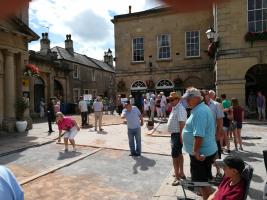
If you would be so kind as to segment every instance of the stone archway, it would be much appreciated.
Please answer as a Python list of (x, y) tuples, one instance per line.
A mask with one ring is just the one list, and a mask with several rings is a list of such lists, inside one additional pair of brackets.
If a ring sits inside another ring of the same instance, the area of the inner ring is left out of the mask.
[(142, 110), (142, 96), (146, 93), (147, 89), (147, 84), (146, 86), (145, 82), (138, 80), (139, 81), (135, 81), (131, 86), (131, 93), (135, 101), (135, 105), (141, 110)]
[(60, 81), (56, 80), (54, 80), (54, 96), (60, 98), (64, 97), (64, 90), (62, 84), (61, 85)]
[(267, 64), (259, 64), (253, 66), (247, 71), (245, 76), (246, 84), (245, 94), (246, 98), (246, 105), (248, 105), (250, 101), (249, 100), (255, 99), (256, 93), (259, 91), (261, 91), (266, 98), (267, 94)]
[(45, 85), (44, 80), (40, 77), (36, 77), (34, 80), (34, 112), (39, 113), (40, 111), (40, 103), (41, 99), (45, 99)]

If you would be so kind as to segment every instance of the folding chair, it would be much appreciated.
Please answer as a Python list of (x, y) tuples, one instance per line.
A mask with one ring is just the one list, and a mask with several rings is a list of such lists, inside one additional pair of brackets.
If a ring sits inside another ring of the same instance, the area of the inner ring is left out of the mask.
[[(214, 182), (196, 182), (185, 180), (181, 180), (180, 183), (181, 186), (184, 194), (184, 198), (180, 198), (177, 200), (193, 200), (189, 198), (188, 198), (185, 191), (185, 187), (193, 188), (197, 187), (214, 186)], [(250, 185), (254, 170), (252, 166), (245, 162), (245, 168), (242, 173), (241, 175), (243, 179), (245, 182), (245, 191), (244, 200), (246, 200), (249, 192)], [(222, 162), (222, 159), (219, 159), (214, 162)], [(267, 154), (266, 157), (267, 159)]]

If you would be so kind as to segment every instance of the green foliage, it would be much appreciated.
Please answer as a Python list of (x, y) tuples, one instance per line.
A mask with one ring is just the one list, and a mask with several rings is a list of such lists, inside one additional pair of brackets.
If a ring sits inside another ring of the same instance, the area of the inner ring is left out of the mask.
[(16, 112), (16, 116), (17, 120), (18, 120), (22, 121), (24, 118), (24, 114), (27, 108), (28, 108), (28, 104), (27, 99), (23, 97), (19, 97), (16, 101), (15, 106)]

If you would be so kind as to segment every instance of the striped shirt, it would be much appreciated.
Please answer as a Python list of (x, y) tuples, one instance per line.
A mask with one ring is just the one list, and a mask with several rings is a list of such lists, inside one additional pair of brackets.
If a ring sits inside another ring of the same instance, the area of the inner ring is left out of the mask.
[(174, 108), (173, 106), (172, 112), (170, 114), (167, 124), (168, 131), (171, 133), (179, 133), (180, 131), (179, 121), (180, 122), (186, 122), (187, 118), (187, 113), (185, 109), (181, 103), (178, 103)]

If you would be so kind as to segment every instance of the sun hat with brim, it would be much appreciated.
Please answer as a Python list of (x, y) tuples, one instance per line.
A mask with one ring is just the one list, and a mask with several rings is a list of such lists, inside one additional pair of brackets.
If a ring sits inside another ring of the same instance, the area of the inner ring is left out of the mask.
[(175, 92), (171, 92), (169, 96), (168, 95), (168, 99), (172, 100), (175, 99), (181, 99), (181, 97), (176, 94), (178, 93)]
[(199, 97), (202, 101), (203, 99), (203, 98), (201, 94), (200, 90), (199, 90), (195, 88), (189, 88), (189, 90), (188, 88), (182, 97), (183, 99), (187, 99), (195, 97)]
[(227, 157), (222, 160), (223, 159), (216, 160), (215, 162), (217, 166), (222, 167), (228, 166), (229, 168), (233, 168), (235, 169), (241, 174), (245, 168), (245, 164), (243, 160), (239, 157), (235, 156), (227, 156)]

